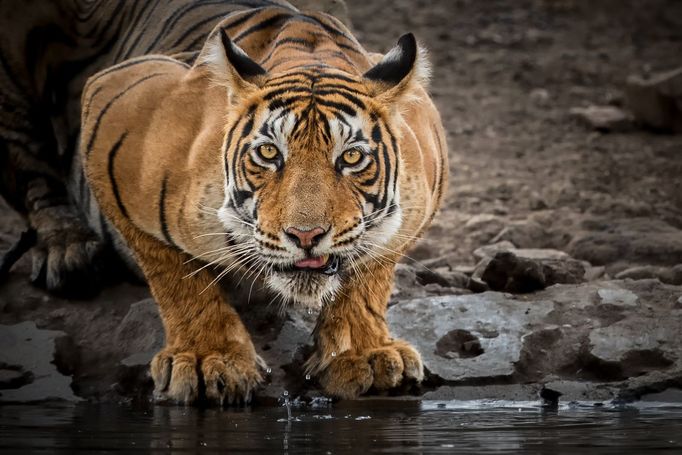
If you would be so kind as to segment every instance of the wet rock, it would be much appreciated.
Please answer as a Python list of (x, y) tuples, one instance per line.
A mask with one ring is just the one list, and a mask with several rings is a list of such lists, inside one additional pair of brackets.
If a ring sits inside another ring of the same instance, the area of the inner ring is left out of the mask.
[(312, 351), (312, 333), (315, 323), (316, 314), (309, 314), (304, 310), (293, 310), (288, 312), (288, 316), (275, 339), (265, 347), (261, 346), (259, 352), (269, 367), (269, 372), (266, 376), (267, 383), (258, 395), (262, 398), (278, 398), (284, 389), (294, 394), (298, 394), (315, 387), (315, 383), (305, 377), (304, 364), (308, 354)]
[(539, 393), (540, 398), (543, 400), (543, 405), (549, 407), (555, 408), (558, 407), (560, 397), (564, 394), (556, 390), (543, 386)]
[(682, 67), (671, 71), (645, 78), (638, 76), (631, 76), (627, 79), (625, 91), (628, 106), (632, 111), (637, 121), (655, 129), (671, 131), (682, 132)]
[(164, 331), (163, 326), (156, 303), (150, 298), (138, 302), (131, 305), (128, 312), (117, 328), (114, 335), (114, 342), (121, 354), (126, 356), (137, 355), (147, 353), (146, 356), (149, 357), (149, 353), (153, 354), (160, 350), (164, 344)]
[(474, 385), (442, 386), (424, 393), (421, 398), (425, 400), (433, 401), (438, 400), (448, 401), (455, 400), (465, 401), (478, 400), (489, 400), (493, 399), (498, 400), (521, 401), (533, 401), (537, 399), (538, 387), (534, 385), (514, 384), (491, 384), (478, 386)]
[(23, 372), (15, 366), (14, 367), (12, 367), (16, 369), (4, 368), (0, 369), (0, 390), (5, 389), (15, 389), (21, 387), (21, 386), (31, 382), (31, 374), (27, 372)]
[(641, 316), (624, 319), (608, 327), (598, 328), (591, 332), (589, 338), (591, 348), (590, 353), (602, 362), (602, 368), (611, 370), (611, 375), (616, 379), (625, 379), (632, 376), (638, 376), (654, 370), (666, 370), (679, 360), (680, 351), (675, 338), (679, 332), (682, 322), (682, 315), (668, 315), (665, 325), (655, 318)]
[(426, 368), (444, 380), (506, 376), (512, 375), (515, 370), (514, 364), (519, 360), (523, 343), (521, 338), (526, 332), (525, 327), (539, 321), (552, 310), (551, 302), (533, 302), (533, 306), (510, 299), (503, 294), (487, 292), (477, 295), (434, 297), (410, 300), (390, 308), (387, 319), (394, 335), (407, 340), (414, 344), (422, 354)]
[(633, 124), (631, 115), (623, 110), (613, 106), (600, 106), (592, 105), (584, 108), (580, 107), (572, 108), (569, 112), (572, 117), (577, 119), (589, 127), (596, 130), (605, 132), (614, 131), (625, 131), (631, 129)]
[(117, 394), (131, 398), (143, 400), (150, 396), (153, 389), (153, 384), (149, 371), (149, 365), (153, 357), (164, 345), (164, 331), (157, 304), (150, 298), (132, 304), (114, 333), (114, 345), (117, 349), (117, 355), (123, 357), (116, 368), (114, 389)]
[(2, 388), (0, 395), (0, 402), (33, 402), (53, 400), (80, 401), (71, 388), (71, 377), (62, 374), (55, 363), (56, 342), (60, 338), (65, 336), (64, 332), (38, 329), (33, 321), (28, 321), (13, 325), (0, 325), (0, 365), (2, 365)]
[[(516, 297), (496, 292), (465, 296), (435, 297), (409, 300), (389, 309), (388, 318), (392, 333), (415, 344), (422, 354), (427, 369), (433, 376), (431, 382), (441, 387), (425, 395), (435, 399), (462, 398), (464, 391), (476, 398), (479, 384), (491, 381), (534, 382), (562, 394), (562, 400), (609, 400), (621, 396), (635, 396), (642, 391), (663, 390), (682, 378), (682, 340), (675, 336), (682, 322), (682, 312), (670, 312), (670, 294), (682, 292), (677, 288), (654, 281), (643, 282), (606, 281), (573, 285), (557, 285), (540, 292)], [(508, 395), (489, 387), (489, 392), (499, 397), (530, 393), (536, 397), (541, 388), (537, 385), (528, 389), (515, 385), (508, 388)], [(658, 315), (666, 311), (673, 316), (662, 319)], [(606, 317), (618, 313), (618, 318)]]
[(594, 401), (603, 403), (611, 401), (617, 397), (619, 391), (617, 386), (610, 384), (604, 384), (582, 381), (560, 380), (552, 380), (544, 383), (545, 388), (561, 393), (561, 401), (565, 402), (574, 401)]

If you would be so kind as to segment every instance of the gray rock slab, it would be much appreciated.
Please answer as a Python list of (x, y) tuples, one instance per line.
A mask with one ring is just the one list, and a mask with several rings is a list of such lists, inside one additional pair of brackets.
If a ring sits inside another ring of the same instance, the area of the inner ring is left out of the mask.
[(20, 373), (24, 379), (16, 382), (16, 388), (4, 389), (0, 391), (0, 402), (36, 402), (50, 400), (80, 401), (71, 388), (72, 378), (61, 374), (54, 362), (56, 340), (66, 335), (60, 331), (39, 329), (33, 321), (27, 321), (12, 325), (0, 325), (0, 362), (6, 371), (14, 371)]
[[(394, 335), (413, 343), (421, 353), (426, 367), (433, 373), (444, 379), (453, 381), (465, 378), (476, 378), (508, 376), (514, 373), (514, 363), (520, 360), (523, 343), (522, 337), (529, 333), (528, 326), (539, 323), (555, 307), (551, 301), (535, 301), (531, 303), (515, 300), (506, 294), (491, 292), (475, 295), (434, 297), (407, 301), (389, 309), (387, 319)], [(458, 352), (456, 343), (463, 338), (463, 344), (474, 343), (480, 346), (471, 352)], [(452, 351), (448, 351), (448, 344), (452, 344)], [(466, 341), (468, 335), (472, 340)]]

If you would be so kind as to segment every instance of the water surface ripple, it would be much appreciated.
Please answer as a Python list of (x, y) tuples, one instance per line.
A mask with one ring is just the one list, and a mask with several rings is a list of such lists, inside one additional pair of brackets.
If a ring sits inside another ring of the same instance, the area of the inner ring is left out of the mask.
[(67, 405), (7, 405), (0, 407), (0, 453), (64, 452), (166, 452), (170, 449), (180, 452), (279, 453), (416, 453), (481, 454), (502, 453), (527, 454), (611, 454), (682, 453), (682, 407), (657, 403), (622, 406), (563, 405), (557, 409), (544, 409), (536, 403), (493, 402), (381, 401), (372, 400), (324, 405), (293, 405), (288, 408), (259, 406), (243, 409), (199, 409), (170, 406), (139, 407), (89, 404)]

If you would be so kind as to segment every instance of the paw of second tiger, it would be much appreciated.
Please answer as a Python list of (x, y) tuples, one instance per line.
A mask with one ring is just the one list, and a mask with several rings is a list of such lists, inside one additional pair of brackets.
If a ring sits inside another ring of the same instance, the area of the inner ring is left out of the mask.
[(93, 296), (100, 290), (102, 282), (102, 270), (100, 266), (103, 257), (104, 243), (75, 212), (73, 207), (66, 205), (44, 208), (30, 215), (30, 222), (37, 235), (36, 244), (32, 251), (32, 268), (31, 279), (34, 284), (58, 295), (85, 298)]

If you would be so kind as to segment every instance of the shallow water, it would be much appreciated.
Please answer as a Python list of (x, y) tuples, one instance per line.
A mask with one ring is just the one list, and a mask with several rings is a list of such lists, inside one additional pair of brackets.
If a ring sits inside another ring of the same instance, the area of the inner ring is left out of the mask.
[(175, 450), (189, 453), (211, 451), (265, 453), (337, 453), (354, 452), (479, 454), (498, 453), (531, 454), (573, 454), (581, 452), (604, 454), (682, 453), (682, 406), (651, 403), (625, 407), (565, 405), (553, 410), (543, 408), (537, 403), (487, 402), (461, 402), (361, 401), (330, 405), (324, 402), (311, 405), (218, 410), (160, 406), (141, 408), (111, 405), (6, 405), (0, 407), (0, 453), (100, 451), (142, 452)]

